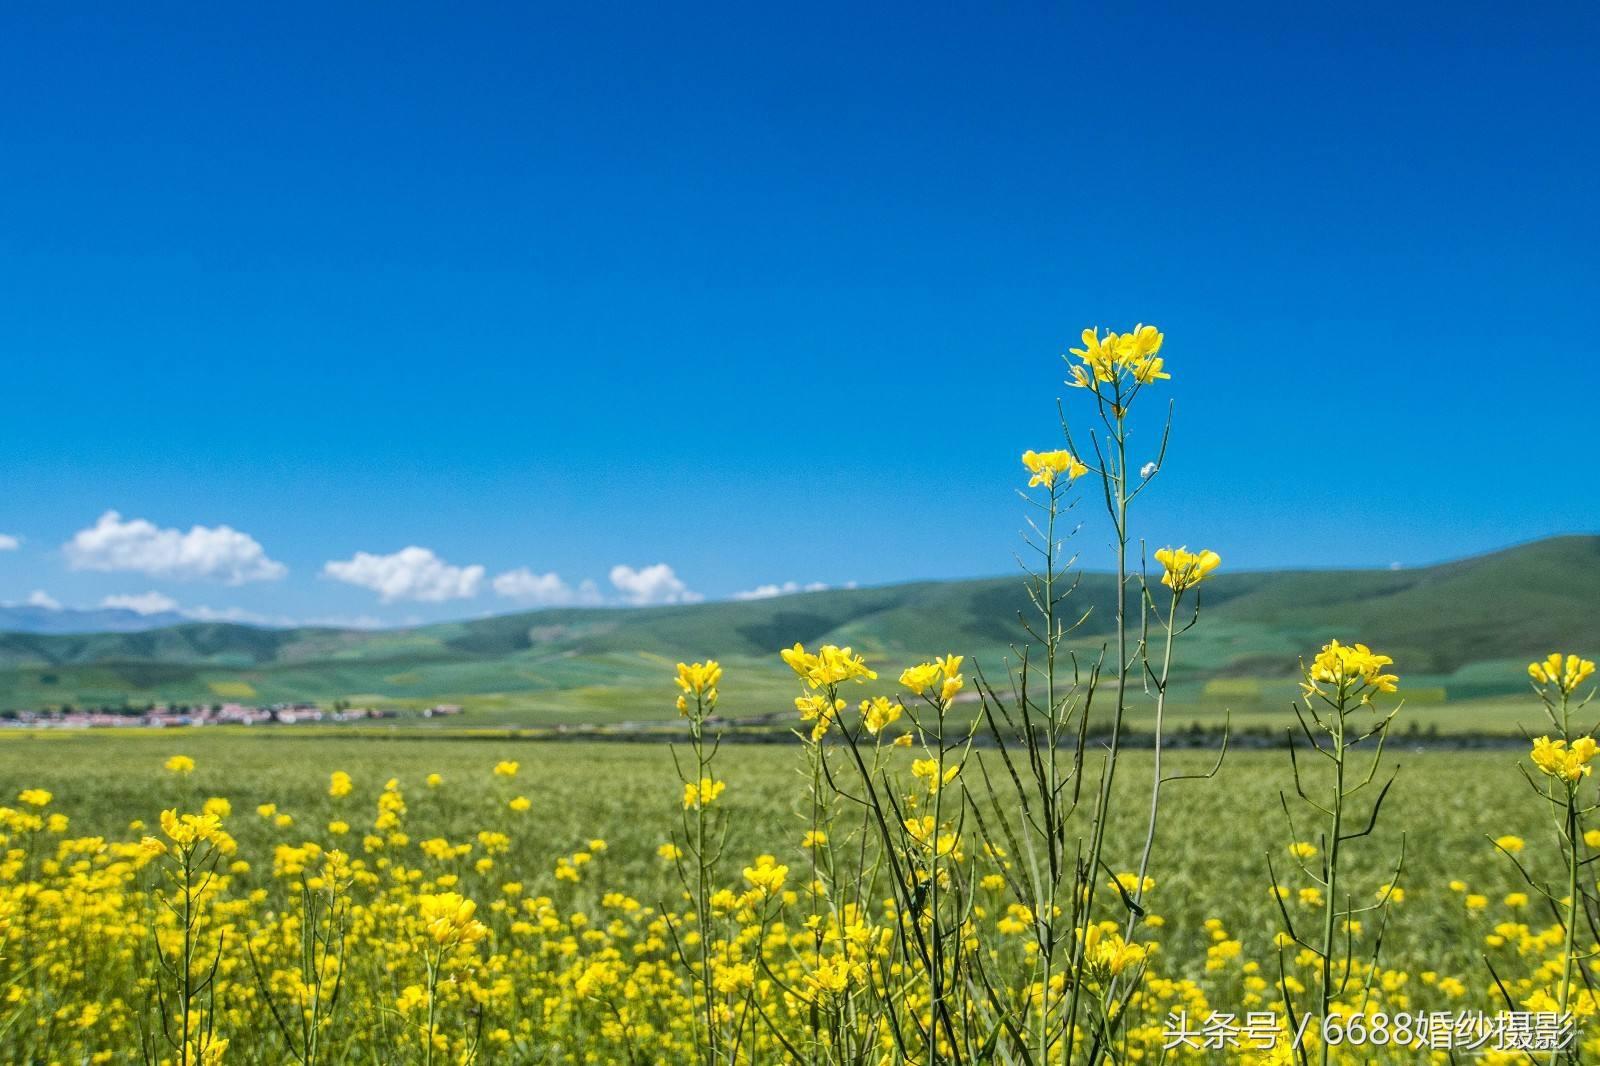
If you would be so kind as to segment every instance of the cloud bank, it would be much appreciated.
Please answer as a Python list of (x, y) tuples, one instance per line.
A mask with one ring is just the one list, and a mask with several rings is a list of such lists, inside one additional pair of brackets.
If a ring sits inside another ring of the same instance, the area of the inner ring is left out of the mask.
[(575, 588), (567, 583), (555, 571), (538, 575), (526, 566), (497, 575), (491, 583), (496, 595), (528, 605), (539, 606), (599, 605), (602, 601), (600, 591), (592, 581), (584, 580)]
[(149, 615), (175, 611), (180, 606), (176, 600), (159, 592), (151, 591), (142, 594), (132, 595), (108, 595), (101, 600), (101, 607), (108, 608), (130, 610), (141, 615)]
[(758, 600), (804, 592), (822, 591), (830, 588), (828, 584), (820, 582), (801, 584), (794, 581), (787, 581), (781, 584), (764, 584), (752, 589), (734, 593), (732, 598), (736, 600)]
[(218, 580), (230, 585), (283, 578), (288, 567), (268, 557), (261, 545), (253, 537), (225, 525), (210, 527), (196, 525), (186, 532), (173, 528), (159, 528), (145, 519), (124, 520), (116, 510), (105, 511), (94, 526), (78, 531), (62, 548), (70, 569), (112, 572), (135, 572), (155, 577)]
[(377, 592), (383, 604), (403, 601), (434, 602), (471, 598), (477, 595), (486, 570), (482, 565), (455, 566), (438, 557), (432, 550), (416, 546), (409, 546), (388, 556), (357, 551), (350, 560), (327, 562), (322, 574), (336, 580)]
[(694, 603), (704, 599), (702, 595), (689, 589), (668, 564), (659, 563), (639, 569), (619, 564), (611, 569), (609, 576), (611, 583), (620, 593), (624, 602), (631, 606)]

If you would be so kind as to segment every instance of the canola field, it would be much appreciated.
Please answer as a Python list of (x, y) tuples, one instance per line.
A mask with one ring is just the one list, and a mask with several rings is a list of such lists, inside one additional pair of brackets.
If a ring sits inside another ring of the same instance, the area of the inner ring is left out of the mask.
[[(439, 1063), (470, 1053), (487, 1062), (697, 1061), (693, 978), (678, 962), (663, 914), (675, 914), (683, 939), (694, 929), (676, 869), (659, 854), (682, 816), (682, 790), (670, 751), (663, 746), (188, 735), (5, 736), (0, 742), (0, 782), (51, 793), (43, 806), (13, 803), (6, 824), (0, 1057), (9, 1062), (179, 1061), (160, 1028), (161, 986), (179, 983), (157, 961), (156, 941), (169, 958), (183, 948), (168, 857), (139, 847), (146, 834), (162, 839), (161, 810), (218, 811), (231, 844), (197, 894), (197, 1004), (206, 1032), (188, 1061), (283, 1063), (310, 1053), (323, 1062), (424, 1061), (428, 1017), (433, 1018)], [(1403, 899), (1394, 904), (1373, 997), (1389, 1013), (1498, 1009), (1486, 956), (1519, 996), (1549, 957), (1551, 917), (1493, 841), (1529, 855), (1549, 843), (1549, 817), (1524, 798), (1516, 751), (1397, 751), (1389, 830), (1407, 841)], [(1158, 1024), (1169, 1006), (1238, 1012), (1269, 1009), (1278, 998), (1278, 910), (1269, 893), (1268, 856), (1287, 857), (1280, 793), (1295, 787), (1284, 752), (1232, 752), (1213, 780), (1182, 783), (1160, 842), (1161, 873), (1148, 895), (1148, 986)], [(809, 1039), (806, 976), (815, 968), (807, 902), (809, 813), (801, 799), (806, 759), (799, 744), (726, 747), (717, 760), (728, 833), (715, 883), (738, 898), (714, 917), (731, 938), (730, 958), (762, 958), (775, 974), (717, 965), (718, 1001), (736, 1001), (747, 978), (788, 1040)], [(971, 920), (984, 949), (1017, 956), (1024, 944), (1004, 889), (980, 882)], [(442, 947), (430, 931), (429, 900), (447, 892), (471, 901), (483, 934)], [(1133, 751), (1110, 847), (1117, 855), (1142, 832), (1135, 802), (1151, 753)], [(324, 971), (323, 1004), (314, 1004), (305, 947), (308, 918), (325, 930), (334, 904), (317, 900), (347, 899), (334, 924), (347, 942), (309, 952)], [(786, 870), (776, 903), (753, 902), (746, 870), (767, 854)], [(779, 1061), (789, 1056), (758, 1022), (740, 1061)], [(1377, 891), (1391, 870), (1372, 860), (1350, 874), (1365, 896)], [(1288, 904), (1293, 913), (1317, 916), (1302, 878)], [(998, 863), (975, 850), (963, 859), (986, 878)], [(1207, 770), (1208, 756), (1183, 753), (1180, 767)], [(163, 768), (174, 754), (194, 760), (192, 772)], [(373, 828), (384, 809), (401, 812), (386, 830)], [(1291, 955), (1288, 979), (1313, 980)], [(1215, 1050), (1187, 1052), (1195, 1061), (1231, 1057)], [(435, 1005), (420, 1002), (436, 969)], [(875, 944), (880, 933), (845, 932)], [(1427, 1061), (1421, 1050), (1396, 1061)]]

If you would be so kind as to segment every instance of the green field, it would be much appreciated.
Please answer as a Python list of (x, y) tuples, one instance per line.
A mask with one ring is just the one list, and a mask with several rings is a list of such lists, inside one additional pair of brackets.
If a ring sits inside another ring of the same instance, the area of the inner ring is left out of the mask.
[[(672, 662), (715, 656), (726, 665), (724, 712), (740, 718), (785, 713), (794, 694), (792, 678), (775, 653), (794, 642), (852, 644), (891, 678), (905, 665), (936, 654), (958, 651), (995, 677), (1005, 674), (1026, 602), (1019, 577), (825, 591), (764, 600), (636, 609), (555, 609), (403, 630), (371, 632), (194, 624), (147, 632), (52, 636), (0, 633), (0, 708), (310, 700), (417, 709), (441, 701), (465, 706), (472, 724), (545, 725), (672, 718), (664, 686)], [(1364, 641), (1396, 658), (1419, 729), (1515, 731), (1522, 719), (1506, 700), (1526, 693), (1525, 663), (1556, 648), (1576, 650), (1600, 646), (1600, 536), (1554, 538), (1458, 562), (1416, 569), (1218, 573), (1201, 589), (1201, 622), (1179, 641), (1171, 691), (1176, 722), (1214, 724), (1230, 713), (1241, 723), (1280, 726), (1293, 693), (1298, 659), (1332, 638)], [(1071, 642), (1085, 662), (1098, 655), (1109, 633), (1114, 579), (1090, 572), (1068, 602), (1083, 619)]]

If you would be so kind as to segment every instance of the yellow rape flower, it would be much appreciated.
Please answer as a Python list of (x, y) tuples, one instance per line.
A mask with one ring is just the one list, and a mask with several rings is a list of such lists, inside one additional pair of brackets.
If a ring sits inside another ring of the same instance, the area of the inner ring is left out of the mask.
[(1032, 475), (1028, 483), (1030, 487), (1036, 486), (1053, 487), (1059, 476), (1064, 475), (1069, 482), (1087, 472), (1087, 466), (1067, 450), (1057, 450), (1041, 453), (1030, 449), (1021, 454), (1021, 462)]
[(349, 773), (342, 771), (336, 771), (331, 774), (328, 794), (335, 798), (341, 798), (350, 794), (353, 789), (353, 783)]
[(940, 701), (947, 702), (964, 686), (964, 677), (958, 672), (965, 656), (951, 654), (937, 658), (934, 662), (924, 662), (908, 668), (900, 676), (900, 683), (914, 694), (928, 697), (937, 686)]
[(413, 984), (405, 987), (396, 999), (396, 1009), (402, 1014), (407, 1014), (421, 1009), (427, 1004), (429, 997), (426, 989), (419, 985)]
[(804, 986), (813, 999), (823, 996), (837, 996), (847, 991), (850, 986), (852, 976), (850, 963), (842, 955), (829, 955), (820, 959), (815, 969), (804, 975)]
[(1130, 895), (1148, 893), (1154, 890), (1156, 883), (1154, 877), (1146, 876), (1141, 880), (1136, 873), (1124, 872), (1116, 875), (1110, 883), (1113, 888), (1118, 888)]
[(428, 934), (436, 943), (445, 946), (476, 943), (488, 935), (489, 929), (474, 918), (476, 903), (456, 893), (422, 893), (417, 896), (418, 908)]
[(877, 736), (883, 729), (897, 720), (902, 713), (899, 703), (882, 696), (861, 701), (860, 709), (863, 725), (871, 735)]
[(180, 814), (174, 809), (163, 810), (161, 817), (161, 827), (168, 838), (181, 847), (188, 847), (201, 843), (209, 844), (226, 854), (235, 850), (234, 840), (222, 828), (221, 819), (215, 814)]
[(1336, 639), (1325, 645), (1306, 670), (1306, 680), (1301, 686), (1307, 696), (1322, 692), (1320, 685), (1327, 684), (1347, 692), (1361, 692), (1364, 703), (1374, 693), (1392, 693), (1397, 691), (1398, 676), (1384, 672), (1383, 668), (1393, 664), (1392, 658), (1372, 652), (1365, 644), (1343, 645)]
[(1140, 323), (1130, 333), (1120, 334), (1109, 331), (1102, 338), (1096, 329), (1085, 329), (1080, 337), (1085, 348), (1069, 350), (1082, 361), (1071, 367), (1072, 380), (1068, 383), (1076, 387), (1096, 388), (1099, 383), (1113, 383), (1125, 375), (1138, 385), (1171, 378), (1163, 369), (1163, 360), (1156, 358), (1165, 337), (1153, 326)]
[(962, 769), (959, 763), (948, 766), (941, 776), (938, 759), (918, 759), (912, 763), (912, 773), (915, 778), (927, 781), (927, 787), (930, 794), (935, 794), (955, 779)]
[(518, 772), (520, 765), (517, 761), (503, 760), (494, 765), (493, 774), (497, 776), (514, 777)]
[(802, 721), (814, 722), (810, 737), (813, 742), (818, 741), (828, 731), (838, 714), (845, 706), (845, 700), (836, 697), (831, 699), (825, 694), (821, 693), (796, 697), (794, 704)]
[(1220, 556), (1210, 549), (1191, 553), (1185, 546), (1174, 549), (1169, 547), (1155, 551), (1154, 558), (1165, 568), (1161, 583), (1179, 594), (1202, 583), (1212, 571), (1220, 565)]
[(1083, 933), (1085, 963), (1094, 971), (1114, 977), (1119, 975), (1130, 966), (1136, 966), (1144, 961), (1147, 952), (1142, 946), (1125, 941), (1110, 922), (1089, 926)]
[(164, 767), (167, 771), (176, 774), (191, 774), (195, 768), (195, 762), (191, 757), (184, 755), (174, 755), (165, 760)]
[(1564, 695), (1569, 695), (1588, 678), (1594, 674), (1596, 667), (1594, 662), (1570, 653), (1564, 657), (1558, 653), (1551, 653), (1546, 659), (1529, 664), (1528, 671), (1535, 684), (1543, 686), (1554, 686)]
[(878, 674), (867, 667), (863, 657), (854, 653), (851, 648), (825, 645), (815, 653), (807, 652), (802, 644), (797, 643), (792, 647), (781, 651), (780, 656), (808, 686), (814, 689), (824, 689), (846, 681), (876, 680)]
[(706, 807), (716, 800), (726, 788), (725, 783), (704, 776), (698, 784), (686, 782), (684, 786), (683, 805), (685, 809)]
[(746, 881), (754, 888), (769, 897), (780, 891), (788, 873), (788, 866), (777, 863), (775, 856), (763, 855), (757, 858), (752, 866), (744, 868), (743, 875)]
[[(676, 683), (685, 694), (695, 696), (708, 705), (715, 705), (717, 698), (717, 686), (722, 675), (722, 669), (717, 661), (709, 660), (703, 663), (697, 662), (690, 664), (679, 662), (676, 666)], [(686, 709), (686, 701), (680, 703), (680, 707)]]
[(1553, 740), (1546, 735), (1534, 740), (1530, 758), (1543, 773), (1567, 782), (1574, 782), (1591, 774), (1592, 768), (1589, 764), (1599, 749), (1594, 738), (1586, 736), (1575, 739), (1569, 748), (1565, 739)]

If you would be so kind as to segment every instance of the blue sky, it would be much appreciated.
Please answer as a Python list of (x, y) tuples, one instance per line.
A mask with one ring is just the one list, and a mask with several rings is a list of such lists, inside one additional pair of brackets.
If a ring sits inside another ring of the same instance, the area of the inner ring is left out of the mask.
[[(1215, 547), (1230, 567), (1418, 564), (1598, 525), (1592, 491), (1595, 370), (1597, 11), (1593, 6), (1413, 5), (1117, 5), (914, 6), (433, 8), (82, 8), (14, 4), (0, 14), (0, 342), (8, 378), (0, 430), (0, 525), (0, 600), (40, 593), (74, 607), (130, 594), (249, 617), (408, 620), (479, 614), (552, 598), (720, 597), (770, 584), (878, 582), (1007, 572), (1021, 518), (1017, 453), (1052, 445), (1061, 353), (1084, 326), (1161, 325), (1178, 413), (1171, 460), (1140, 521), (1149, 540)], [(1104, 557), (1105, 530), (1092, 521), (1077, 544), (1091, 564)]]

